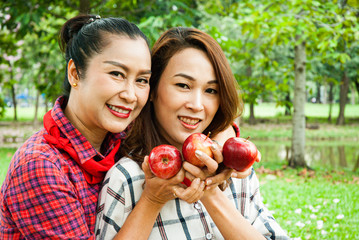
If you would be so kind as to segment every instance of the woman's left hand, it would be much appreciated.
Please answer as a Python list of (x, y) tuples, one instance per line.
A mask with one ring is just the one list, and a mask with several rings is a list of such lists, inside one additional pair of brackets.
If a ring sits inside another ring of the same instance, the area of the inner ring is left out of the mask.
[(223, 161), (223, 156), (220, 147), (216, 142), (211, 147), (214, 159), (210, 157), (206, 154), (202, 152), (197, 150), (196, 153), (197, 158), (202, 161), (206, 167), (200, 168), (186, 161), (183, 163), (183, 167), (186, 171), (185, 176), (187, 178), (191, 181), (195, 178), (199, 178), (204, 181), (205, 181), (206, 185), (206, 190), (212, 189), (225, 182), (229, 179), (233, 170), (229, 168), (221, 168), (218, 173), (219, 167)]

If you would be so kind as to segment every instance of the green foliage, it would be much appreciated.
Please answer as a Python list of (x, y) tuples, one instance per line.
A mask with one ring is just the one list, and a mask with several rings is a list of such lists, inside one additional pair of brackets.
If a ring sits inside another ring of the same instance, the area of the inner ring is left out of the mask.
[[(115, 16), (123, 17), (138, 24), (153, 44), (160, 34), (167, 29), (174, 26), (193, 26), (205, 30), (217, 40), (223, 48), (242, 91), (246, 102), (256, 104), (264, 100), (276, 101), (277, 105), (290, 107), (293, 94), (294, 64), (294, 46), (300, 41), (305, 40), (307, 44), (307, 79), (325, 86), (330, 83), (339, 84), (344, 68), (353, 83), (358, 82), (358, 50), (359, 30), (357, 18), (358, 14), (357, 0), (343, 1), (306, 0), (302, 1), (264, 0), (239, 1), (219, 0), (206, 1), (202, 0), (169, 1), (157, 0), (127, 0), (119, 2), (114, 0), (103, 1), (99, 0), (90, 1), (88, 6), (84, 6), (80, 1), (39, 1), (31, 0), (24, 2), (13, 0), (0, 2), (0, 37), (1, 45), (0, 54), (20, 58), (12, 63), (0, 57), (0, 63), (3, 69), (0, 73), (0, 99), (10, 98), (8, 88), (14, 87), (17, 94), (28, 88), (33, 96), (37, 92), (44, 95), (48, 101), (53, 101), (61, 92), (65, 65), (57, 43), (57, 36), (61, 26), (65, 20), (82, 12), (98, 14), (104, 17)], [(10, 65), (19, 71), (12, 77), (9, 71)], [(307, 91), (316, 92), (316, 88), (311, 88)], [(4, 109), (4, 103), (0, 103), (0, 109)], [(302, 37), (298, 40), (293, 39), (297, 35)]]

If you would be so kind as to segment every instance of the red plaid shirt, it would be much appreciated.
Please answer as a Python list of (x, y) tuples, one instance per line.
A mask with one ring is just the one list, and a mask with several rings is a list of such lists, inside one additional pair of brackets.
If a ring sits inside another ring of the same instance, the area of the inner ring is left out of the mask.
[[(1, 188), (0, 197), (0, 239), (93, 239), (96, 216), (96, 205), (101, 184), (88, 185), (78, 164), (64, 151), (52, 148), (42, 136), (47, 133), (43, 128), (26, 141), (24, 145), (17, 150), (10, 164), (6, 178)], [(65, 117), (62, 109), (67, 102), (65, 98), (61, 97), (56, 101), (53, 111), (54, 120), (62, 133), (62, 137), (68, 138), (77, 152), (81, 162), (93, 158), (103, 159), (103, 155), (97, 152), (90, 144), (73, 126)], [(112, 149), (116, 139), (125, 138), (125, 133), (119, 134), (108, 134), (103, 144), (108, 153)]]

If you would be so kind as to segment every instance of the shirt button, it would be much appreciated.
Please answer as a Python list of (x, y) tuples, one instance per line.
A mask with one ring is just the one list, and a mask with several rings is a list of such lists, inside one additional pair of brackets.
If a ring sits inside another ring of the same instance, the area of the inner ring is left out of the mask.
[(200, 210), (201, 208), (201, 204), (197, 202), (194, 204), (194, 207), (195, 209)]
[(207, 233), (206, 235), (206, 239), (212, 239), (213, 235), (212, 233)]

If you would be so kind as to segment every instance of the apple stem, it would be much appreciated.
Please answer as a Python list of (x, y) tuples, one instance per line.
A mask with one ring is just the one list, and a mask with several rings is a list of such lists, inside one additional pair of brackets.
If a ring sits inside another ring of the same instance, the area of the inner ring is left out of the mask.
[(211, 132), (208, 132), (207, 136), (206, 136), (205, 140), (208, 140), (206, 139), (210, 136)]
[(251, 137), (249, 136), (245, 139), (247, 140)]

